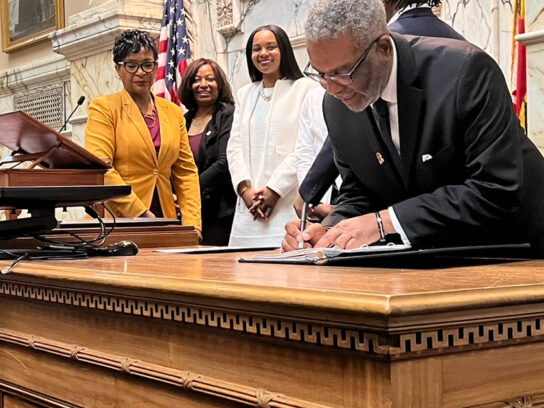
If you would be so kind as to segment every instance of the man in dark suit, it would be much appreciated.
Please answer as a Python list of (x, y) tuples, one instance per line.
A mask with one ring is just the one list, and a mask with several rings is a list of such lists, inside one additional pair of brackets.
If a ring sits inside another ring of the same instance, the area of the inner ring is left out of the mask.
[(338, 167), (344, 181), (336, 209), (320, 224), (310, 224), (302, 234), (297, 220), (286, 225), (286, 235), (282, 244), (284, 250), (294, 249), (302, 239), (306, 246), (326, 246), (333, 244), (343, 248), (353, 248), (380, 241), (388, 234), (399, 233), (404, 242), (416, 247), (423, 247), (531, 241), (538, 256), (544, 256), (544, 159), (531, 141), (525, 136), (513, 111), (510, 96), (500, 68), (486, 53), (466, 42), (423, 37), (406, 37), (388, 33), (383, 8), (378, 0), (320, 0), (311, 11), (306, 24), (307, 47), (314, 75), (327, 89), (324, 112)]
[[(423, 36), (450, 38), (464, 40), (463, 36), (433, 14), (431, 7), (440, 6), (442, 0), (417, 1), (409, 0), (382, 0), (385, 10), (389, 31), (404, 34)], [(327, 138), (306, 177), (300, 187), (300, 193), (306, 201), (316, 205), (324, 193), (338, 176), (338, 171), (334, 163), (331, 141)], [(300, 215), (298, 208), (296, 212)]]
[(464, 40), (462, 36), (449, 25), (434, 15), (431, 7), (438, 7), (442, 2), (442, 0), (429, 0), (425, 1), (403, 0), (381, 0), (383, 2), (390, 31), (402, 34), (459, 39)]

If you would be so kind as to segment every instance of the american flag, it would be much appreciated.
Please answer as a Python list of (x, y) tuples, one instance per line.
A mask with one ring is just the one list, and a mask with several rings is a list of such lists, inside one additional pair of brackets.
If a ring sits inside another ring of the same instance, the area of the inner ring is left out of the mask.
[(161, 26), (158, 51), (158, 70), (153, 90), (156, 95), (162, 97), (175, 103), (180, 104), (177, 91), (190, 60), (191, 55), (185, 20), (185, 13), (183, 5), (183, 0), (165, 0), (164, 5), (164, 11)]

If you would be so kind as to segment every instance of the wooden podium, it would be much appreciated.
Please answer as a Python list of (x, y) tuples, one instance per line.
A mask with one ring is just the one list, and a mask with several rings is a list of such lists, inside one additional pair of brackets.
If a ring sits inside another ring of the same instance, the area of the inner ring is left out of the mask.
[[(111, 166), (83, 148), (29, 115), (21, 111), (16, 111), (0, 115), (0, 123), (2, 130), (0, 134), (0, 143), (13, 151), (9, 158), (2, 160), (1, 164), (16, 163), (11, 169), (0, 169), (0, 186), (6, 187), (13, 186), (38, 186), (103, 185), (105, 173)], [(24, 162), (30, 162), (29, 168), (21, 169), (15, 167)]]
[[(0, 165), (14, 163), (13, 167), (0, 169), (0, 187), (81, 186), (95, 186), (104, 185), (104, 175), (111, 166), (80, 146), (21, 110), (0, 115), (0, 124), (2, 128), (0, 135), (0, 143), (14, 152), (2, 161)], [(10, 220), (17, 217), (12, 211), (6, 211), (6, 218)], [(28, 163), (28, 168), (16, 168), (24, 162)], [(99, 214), (103, 216), (103, 210), (98, 210)], [(0, 208), (4, 208), (0, 202)]]

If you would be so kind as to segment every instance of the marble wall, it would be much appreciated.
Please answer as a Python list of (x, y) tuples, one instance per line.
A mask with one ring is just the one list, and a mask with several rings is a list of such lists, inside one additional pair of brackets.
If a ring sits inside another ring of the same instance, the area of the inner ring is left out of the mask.
[(451, 25), (469, 41), (486, 51), (498, 62), (505, 76), (506, 81), (510, 85), (511, 77), (512, 32), (513, 16), (513, 0), (442, 0), (441, 17)]
[(540, 31), (544, 29), (544, 0), (526, 0), (526, 32), (533, 32)]
[(529, 136), (544, 155), (544, 0), (528, 0), (526, 14), (526, 34), (519, 35), (517, 38), (527, 46), (527, 65), (528, 71), (527, 82), (528, 96), (527, 117), (528, 121), (527, 128)]

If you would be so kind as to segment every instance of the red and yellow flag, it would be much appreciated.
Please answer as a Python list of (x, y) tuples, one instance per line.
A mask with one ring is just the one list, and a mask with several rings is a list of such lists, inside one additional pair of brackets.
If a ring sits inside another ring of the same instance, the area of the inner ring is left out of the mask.
[(526, 46), (515, 39), (516, 35), (525, 33), (525, 0), (515, 0), (514, 5), (514, 21), (512, 33), (512, 67), (511, 71), (512, 75), (513, 101), (515, 111), (520, 120), (521, 125), (526, 129), (527, 86), (526, 50)]

